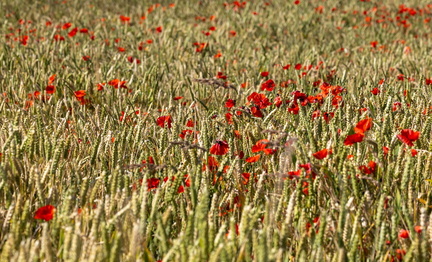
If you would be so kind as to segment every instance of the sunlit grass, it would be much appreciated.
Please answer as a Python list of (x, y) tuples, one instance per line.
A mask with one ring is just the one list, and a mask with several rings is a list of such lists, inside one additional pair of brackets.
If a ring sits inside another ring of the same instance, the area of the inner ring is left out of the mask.
[(125, 4), (102, 1), (13, 1), (1, 3), (0, 92), (0, 261), (366, 261), (425, 261), (431, 258), (432, 225), (430, 225), (432, 154), (432, 81), (430, 47), (432, 6), (419, 1), (364, 2), (360, 1), (277, 1), (262, 2), (180, 1), (145, 4), (136, 0)]

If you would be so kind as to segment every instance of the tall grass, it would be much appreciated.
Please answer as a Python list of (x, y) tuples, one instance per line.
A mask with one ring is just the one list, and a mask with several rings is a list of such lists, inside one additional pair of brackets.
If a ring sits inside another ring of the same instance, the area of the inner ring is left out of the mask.
[[(71, 0), (67, 1), (12, 1), (1, 3), (0, 91), (0, 261), (366, 261), (425, 261), (431, 259), (432, 227), (428, 222), (431, 218), (432, 126), (430, 32), (432, 6), (419, 1), (346, 1), (249, 1), (242, 3), (215, 1), (178, 1), (157, 3)], [(354, 128), (360, 120), (372, 118), (371, 130), (365, 130), (361, 142), (345, 145), (347, 136), (357, 133)], [(254, 92), (265, 94), (271, 104), (260, 109), (262, 118), (256, 112), (256, 104), (249, 96)], [(410, 146), (397, 137), (406, 129), (420, 132), (420, 137)], [(55, 207), (53, 219), (37, 220), (36, 211), (47, 204)], [(228, 154), (216, 155), (209, 152), (216, 141), (225, 141), (229, 146)], [(261, 86), (271, 78), (276, 84), (272, 91), (264, 91)], [(261, 138), (267, 152), (251, 149)], [(320, 160), (315, 153), (323, 149), (332, 152)], [(319, 98), (311, 98), (329, 87), (333, 91)], [(236, 100), (232, 109), (225, 106), (228, 99)], [(258, 155), (260, 160), (251, 163), (245, 160)], [(173, 123), (163, 122), (163, 116), (170, 116)]]

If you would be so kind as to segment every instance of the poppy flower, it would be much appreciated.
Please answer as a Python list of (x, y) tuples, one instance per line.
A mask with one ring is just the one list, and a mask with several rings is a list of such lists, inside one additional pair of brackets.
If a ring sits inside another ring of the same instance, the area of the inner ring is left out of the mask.
[(376, 87), (374, 88), (370, 91), (373, 95), (377, 95), (382, 92)]
[(112, 86), (116, 89), (120, 88), (119, 87), (123, 88), (127, 88), (126, 83), (126, 81), (121, 81), (118, 79), (114, 79), (110, 81), (109, 80), (108, 85)]
[(348, 135), (345, 140), (344, 143), (344, 145), (349, 146), (359, 142), (363, 141), (364, 135), (365, 134), (359, 134), (355, 133), (357, 134)]
[(226, 99), (225, 106), (225, 107), (229, 108), (229, 109), (233, 107), (234, 105), (235, 107), (236, 101), (232, 99), (228, 99), (227, 101)]
[(301, 174), (301, 171), (303, 170), (300, 169), (296, 171), (289, 171), (288, 174), (288, 178), (291, 180), (295, 177), (299, 178)]
[(245, 172), (241, 174), (241, 175), (243, 179), (243, 184), (246, 185), (249, 181), (250, 177), (250, 173), (247, 173)]
[(157, 119), (156, 121), (158, 126), (162, 127), (166, 127), (170, 128), (172, 127), (171, 123), (172, 125), (172, 120), (171, 116), (167, 115), (169, 116), (162, 116), (158, 118)]
[(324, 119), (326, 122), (326, 123), (330, 123), (329, 122), (334, 116), (335, 115), (334, 112), (324, 112), (322, 115)]
[(253, 103), (261, 109), (263, 109), (267, 107), (268, 106), (272, 105), (272, 104), (266, 96), (265, 94), (262, 94), (254, 92), (248, 96), (247, 99), (249, 101)]
[(371, 174), (375, 173), (377, 164), (375, 163), (377, 162), (371, 161), (368, 164), (368, 166), (363, 165), (358, 167), (360, 168), (359, 169), (362, 173), (367, 174)]
[(47, 94), (54, 94), (56, 90), (55, 86), (51, 85), (46, 86), (46, 90), (45, 88)]
[(70, 23), (65, 23), (64, 25), (63, 23), (62, 29), (65, 30), (71, 27), (73, 25)]
[(276, 86), (273, 80), (271, 79), (267, 80), (266, 82), (262, 83), (261, 88), (262, 91), (273, 91), (274, 87)]
[(326, 149), (323, 149), (312, 154), (315, 158), (320, 160), (326, 158), (330, 153), (331, 155), (332, 151), (325, 148)]
[(129, 23), (130, 21), (130, 17), (125, 16), (121, 15), (120, 16), (120, 21), (123, 23)]
[(226, 113), (225, 116), (225, 118), (228, 124), (230, 124), (230, 125), (234, 123), (233, 118), (233, 114), (229, 113)]
[(188, 120), (186, 126), (189, 127), (194, 127), (195, 126), (195, 122), (192, 120)]
[(414, 145), (413, 142), (417, 140), (420, 136), (420, 132), (414, 131), (410, 129), (403, 129), (399, 135), (397, 135), (397, 138), (401, 141), (409, 146), (413, 146)]
[(186, 135), (194, 133), (193, 132), (193, 130), (187, 129), (186, 130), (182, 130), (180, 134), (179, 135), (180, 138), (184, 139), (186, 136)]
[(253, 156), (246, 159), (245, 161), (249, 163), (253, 163), (258, 161), (260, 159), (261, 155), (258, 154), (258, 155)]
[(217, 140), (215, 144), (210, 148), (210, 153), (216, 155), (223, 155), (227, 154), (229, 150), (229, 146), (227, 142), (225, 141)]
[(414, 227), (414, 229), (419, 235), (422, 231), (422, 226), (418, 225)]
[(48, 80), (48, 85), (49, 85), (53, 84), (56, 78), (56, 74), (54, 74), (50, 76)]
[(148, 191), (153, 190), (151, 189), (156, 189), (158, 186), (160, 182), (160, 179), (154, 178), (150, 178), (148, 179), (147, 180), (147, 187)]
[(266, 143), (270, 141), (266, 139), (262, 139), (260, 140), (253, 146), (252, 147), (252, 152), (255, 153), (262, 151), (267, 147), (267, 144)]
[(86, 91), (84, 90), (77, 90), (79, 91), (75, 91), (74, 94), (76, 98), (81, 98), (85, 96), (86, 95)]
[(363, 134), (367, 131), (371, 129), (372, 125), (373, 125), (372, 118), (367, 118), (362, 120), (360, 120), (357, 124), (355, 128), (354, 126), (354, 132), (357, 134)]
[(263, 77), (267, 77), (269, 74), (269, 72), (262, 72), (259, 74)]
[(73, 37), (77, 34), (78, 30), (78, 28), (76, 27), (72, 29), (68, 34), (69, 37)]
[(36, 219), (41, 219), (47, 221), (49, 221), (53, 219), (55, 212), (56, 208), (54, 206), (50, 205), (45, 205), (47, 206), (40, 207), (35, 213), (33, 218)]
[(401, 238), (405, 239), (409, 238), (409, 231), (404, 229), (402, 229), (399, 231), (399, 235), (397, 235)]
[(63, 41), (66, 39), (64, 37), (58, 34), (57, 34), (53, 36), (53, 39), (56, 41)]
[(283, 103), (282, 98), (278, 95), (274, 98), (273, 103), (276, 107), (280, 107)]
[(216, 78), (221, 79), (225, 79), (223, 80), (227, 79), (227, 76), (222, 73), (224, 72), (218, 72), (216, 76)]
[(213, 171), (217, 171), (217, 169), (219, 165), (219, 164), (216, 159), (216, 158), (212, 156), (208, 156), (207, 163), (207, 167), (206, 165), (203, 166), (203, 170), (207, 170), (205, 169), (208, 167), (210, 171), (215, 172)]
[(253, 116), (262, 118), (264, 116), (262, 112), (260, 111), (259, 107), (253, 106), (255, 107), (251, 107), (251, 113)]

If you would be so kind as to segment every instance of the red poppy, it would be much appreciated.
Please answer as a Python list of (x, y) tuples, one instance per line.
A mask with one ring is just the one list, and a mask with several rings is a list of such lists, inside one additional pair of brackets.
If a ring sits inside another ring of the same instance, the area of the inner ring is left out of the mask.
[(20, 38), (20, 43), (25, 46), (27, 45), (27, 42), (29, 38), (29, 36), (25, 35)]
[(41, 219), (47, 221), (49, 221), (53, 219), (56, 209), (54, 206), (50, 205), (45, 205), (47, 206), (40, 207), (35, 213), (33, 218), (36, 219)]
[(247, 100), (253, 103), (261, 109), (263, 109), (267, 107), (268, 106), (272, 105), (272, 104), (266, 96), (265, 94), (262, 94), (254, 92), (252, 94), (247, 97)]
[(373, 95), (377, 95), (382, 92), (376, 87), (374, 88), (370, 91)]
[(283, 103), (282, 98), (278, 95), (274, 98), (273, 103), (276, 107), (280, 107)]
[(186, 126), (189, 127), (194, 127), (195, 126), (195, 122), (192, 120), (188, 120)]
[(269, 74), (269, 72), (262, 72), (259, 74), (263, 77), (267, 77)]
[(261, 88), (262, 91), (273, 91), (274, 87), (276, 86), (273, 80), (271, 79), (267, 80), (266, 82), (262, 83)]
[(153, 190), (151, 189), (156, 189), (158, 186), (160, 182), (160, 179), (154, 178), (150, 178), (148, 179), (147, 180), (147, 187), (148, 191)]
[(303, 170), (300, 169), (296, 171), (289, 171), (288, 173), (288, 177), (290, 180), (294, 178), (295, 177), (299, 178), (301, 174), (301, 171)]
[(413, 146), (414, 145), (413, 142), (417, 140), (420, 136), (420, 132), (414, 131), (410, 129), (403, 129), (399, 135), (397, 135), (397, 138), (401, 141), (409, 146)]
[[(396, 258), (400, 261), (402, 261), (407, 252), (403, 249), (396, 249)], [(393, 256), (392, 258), (394, 259)]]
[(253, 116), (262, 118), (264, 116), (260, 110), (259, 107), (253, 106), (255, 107), (251, 107), (251, 113)]
[(116, 89), (120, 88), (119, 87), (123, 88), (127, 88), (126, 83), (126, 81), (121, 81), (118, 79), (114, 79), (110, 81), (109, 80), (108, 85), (112, 86)]
[(233, 114), (229, 113), (227, 113), (225, 114), (225, 118), (227, 122), (227, 123), (231, 125), (232, 124), (234, 124), (233, 118)]
[(186, 136), (186, 135), (191, 134), (193, 134), (193, 130), (187, 129), (186, 130), (182, 130), (180, 134), (179, 135), (180, 138), (184, 139)]
[(175, 101), (179, 100), (183, 98), (182, 96), (178, 96), (173, 98)]
[(46, 86), (46, 90), (45, 88), (47, 94), (54, 94), (56, 90), (55, 86), (51, 85)]
[(84, 90), (77, 90), (79, 91), (75, 91), (74, 94), (76, 98), (81, 98), (85, 96), (86, 95), (86, 91)]
[(415, 157), (418, 153), (419, 152), (415, 149), (411, 149), (411, 153), (412, 157)]
[(360, 120), (357, 124), (355, 128), (354, 126), (354, 132), (357, 134), (363, 134), (367, 131), (371, 129), (372, 125), (373, 125), (372, 118), (367, 118), (362, 120)]
[(223, 155), (227, 154), (229, 150), (229, 146), (227, 142), (225, 141), (217, 140), (215, 144), (210, 148), (210, 153), (216, 155)]
[(69, 37), (74, 37), (78, 31), (78, 30), (77, 26), (76, 28), (73, 28), (68, 34)]
[(375, 163), (377, 162), (371, 161), (368, 164), (368, 166), (364, 166), (366, 165), (359, 166), (360, 171), (365, 174), (371, 174), (375, 173), (377, 164)]
[(121, 15), (120, 16), (120, 21), (123, 23), (129, 23), (130, 21), (130, 17), (125, 16)]
[(258, 154), (258, 155), (253, 156), (246, 159), (245, 161), (249, 163), (253, 163), (258, 161), (259, 160), (261, 155)]
[(62, 29), (65, 30), (71, 27), (73, 25), (70, 23), (65, 23), (64, 25), (63, 23)]
[(216, 78), (221, 79), (225, 79), (223, 80), (227, 79), (227, 76), (222, 73), (224, 72), (218, 72), (216, 76)]
[(163, 29), (162, 26), (158, 26), (160, 27), (155, 28), (155, 31), (159, 33), (161, 33)]
[(225, 103), (225, 107), (229, 108), (233, 108), (231, 107), (235, 106), (236, 102), (236, 100), (230, 99), (228, 99)]
[(325, 148), (326, 149), (323, 149), (314, 153), (313, 154), (313, 155), (315, 158), (320, 160), (326, 158), (330, 153), (331, 155), (332, 151)]
[(213, 56), (215, 57), (213, 58), (219, 58), (223, 55), (221, 54), (223, 53), (219, 52)]
[(363, 141), (364, 135), (365, 134), (359, 134), (355, 133), (357, 134), (348, 135), (345, 140), (344, 143), (344, 145), (349, 146), (359, 142)]
[(166, 127), (170, 128), (172, 127), (171, 123), (172, 125), (172, 120), (171, 116), (167, 115), (169, 116), (162, 116), (158, 118), (157, 119), (156, 121), (158, 126), (162, 127)]
[(399, 235), (397, 235), (401, 238), (405, 239), (409, 238), (409, 231), (404, 229), (402, 229), (399, 231)]
[(63, 41), (66, 39), (64, 37), (58, 34), (57, 34), (53, 36), (53, 39), (56, 41)]
[(335, 115), (334, 112), (324, 112), (322, 115), (324, 119), (326, 122), (326, 123), (330, 123), (329, 122), (334, 116)]
[(51, 75), (48, 79), (48, 85), (49, 85), (53, 84), (56, 78), (56, 74)]
[(260, 140), (253, 146), (252, 147), (252, 152), (255, 153), (262, 151), (267, 147), (267, 144), (266, 143), (270, 141), (266, 139), (262, 139)]
[(85, 62), (86, 61), (90, 60), (90, 56), (82, 56), (82, 58)]
[(243, 179), (243, 184), (246, 185), (249, 181), (250, 177), (250, 173), (245, 173), (247, 172), (241, 174), (241, 175)]
[(419, 235), (422, 231), (422, 226), (418, 225), (414, 227), (414, 229)]
[(208, 167), (210, 171), (215, 172), (213, 171), (217, 171), (217, 169), (219, 165), (219, 164), (216, 159), (216, 158), (212, 156), (208, 156), (207, 162), (207, 166), (205, 165), (203, 166), (203, 170), (206, 170), (206, 167)]

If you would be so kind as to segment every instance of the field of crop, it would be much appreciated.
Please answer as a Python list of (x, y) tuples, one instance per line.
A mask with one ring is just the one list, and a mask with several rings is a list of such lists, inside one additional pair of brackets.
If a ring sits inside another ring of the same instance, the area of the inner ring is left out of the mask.
[(12, 0), (0, 2), (0, 253), (0, 261), (364, 261), (430, 261), (432, 252), (432, 6), (424, 1), (327, 0), (209, 1), (104, 1), (64, 0), (30, 1)]

